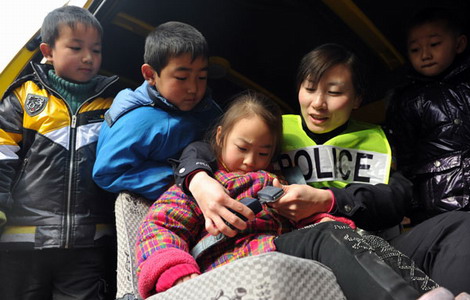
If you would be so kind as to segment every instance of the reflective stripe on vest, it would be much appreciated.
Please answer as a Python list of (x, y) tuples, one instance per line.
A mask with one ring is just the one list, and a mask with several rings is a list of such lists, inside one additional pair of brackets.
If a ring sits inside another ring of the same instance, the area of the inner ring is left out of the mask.
[(279, 160), (278, 168), (286, 168), (298, 166), (301, 170), (307, 183), (316, 187), (337, 187), (341, 188), (350, 183), (366, 183), (371, 184), (388, 183), (391, 163), (391, 151), (390, 146), (382, 129), (377, 125), (350, 120), (347, 128), (342, 134), (338, 135), (321, 145), (317, 145), (303, 130), (301, 117), (297, 115), (283, 115), (283, 150)]

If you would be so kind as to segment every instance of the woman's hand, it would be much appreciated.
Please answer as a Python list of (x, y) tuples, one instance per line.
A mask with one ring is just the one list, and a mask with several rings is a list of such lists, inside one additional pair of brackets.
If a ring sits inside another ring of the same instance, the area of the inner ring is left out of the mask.
[(325, 217), (321, 219), (317, 222), (319, 223), (333, 221), (337, 221), (333, 219), (328, 217)]
[(230, 197), (225, 189), (218, 181), (211, 177), (205, 172), (202, 171), (195, 174), (190, 181), (188, 188), (198, 204), (205, 218), (205, 228), (210, 234), (215, 235), (222, 233), (227, 236), (232, 237), (237, 233), (237, 231), (229, 227), (224, 220), (226, 221), (238, 230), (242, 230), (246, 228), (246, 222), (241, 219), (230, 211), (229, 208), (243, 215), (249, 220), (253, 220), (255, 216), (252, 210), (246, 206)]
[(284, 190), (284, 194), (278, 201), (268, 204), (273, 208), (281, 215), (295, 222), (299, 222), (301, 220), (309, 217), (317, 213), (328, 212), (332, 204), (333, 196), (331, 192), (327, 190), (314, 188), (308, 185), (302, 184), (282, 185), (277, 178), (275, 179), (273, 185), (281, 188)]
[(194, 274), (187, 275), (178, 279), (175, 283), (174, 286), (175, 286), (186, 281), (194, 278), (198, 276), (198, 274), (196, 273), (192, 273)]

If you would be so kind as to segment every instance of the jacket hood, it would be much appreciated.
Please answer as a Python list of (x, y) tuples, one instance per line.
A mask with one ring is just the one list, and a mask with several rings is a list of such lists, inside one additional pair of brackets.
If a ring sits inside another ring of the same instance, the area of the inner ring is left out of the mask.
[(117, 94), (109, 110), (105, 114), (105, 119), (110, 127), (123, 115), (129, 111), (141, 106), (152, 106), (153, 102), (148, 95), (147, 90), (148, 83), (146, 81), (134, 91), (128, 88), (121, 91)]
[[(153, 106), (168, 112), (172, 111), (176, 112), (185, 113), (178, 108), (161, 95), (154, 86), (148, 84), (145, 80), (142, 85), (135, 90), (127, 89), (123, 90), (117, 94), (109, 110), (105, 114), (105, 120), (110, 127), (123, 115), (132, 110), (142, 106)], [(208, 88), (205, 96), (191, 112), (204, 111), (211, 108), (215, 104), (210, 95)]]

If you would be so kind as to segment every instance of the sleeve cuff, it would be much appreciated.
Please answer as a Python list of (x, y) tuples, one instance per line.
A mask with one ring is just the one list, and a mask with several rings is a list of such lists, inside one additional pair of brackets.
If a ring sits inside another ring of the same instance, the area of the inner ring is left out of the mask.
[[(145, 299), (156, 293), (158, 288), (161, 293), (165, 288), (167, 289), (171, 287), (177, 279), (183, 276), (194, 273), (200, 274), (199, 268), (194, 258), (188, 253), (182, 250), (174, 248), (165, 248), (167, 249), (162, 249), (148, 257), (141, 265), (141, 269), (138, 275), (138, 289), (141, 296)], [(179, 274), (172, 276), (170, 270), (179, 270)], [(178, 268), (182, 265), (181, 269)]]
[(300, 221), (297, 225), (297, 228), (301, 228), (311, 224), (313, 224), (317, 223), (322, 219), (326, 217), (345, 224), (349, 226), (354, 230), (357, 228), (355, 224), (352, 220), (342, 217), (334, 216), (330, 214), (326, 213), (320, 213), (313, 216)]
[(211, 167), (208, 163), (203, 161), (196, 160), (188, 163), (185, 167), (181, 167), (174, 171), (175, 177), (175, 181), (176, 185), (182, 189), (186, 193), (190, 195), (189, 189), (188, 189), (190, 181), (193, 175), (200, 171), (204, 171), (211, 176), (213, 176), (213, 172)]
[(182, 264), (175, 266), (168, 269), (162, 274), (156, 285), (156, 292), (159, 293), (163, 292), (169, 289), (174, 286), (175, 282), (179, 279), (185, 276), (190, 275), (195, 273), (200, 274), (199, 269), (192, 264)]
[(331, 194), (332, 196), (332, 200), (330, 208), (327, 211), (327, 213), (331, 213), (335, 211), (336, 209), (336, 199), (335, 195), (331, 189), (327, 189)]

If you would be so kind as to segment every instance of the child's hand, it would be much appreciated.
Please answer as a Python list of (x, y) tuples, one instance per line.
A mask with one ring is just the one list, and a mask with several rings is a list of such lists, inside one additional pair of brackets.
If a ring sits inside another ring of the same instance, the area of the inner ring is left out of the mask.
[(327, 212), (331, 206), (333, 199), (331, 192), (327, 190), (314, 188), (305, 184), (300, 184), (284, 185), (280, 184), (279, 180), (275, 179), (273, 183), (274, 186), (282, 188), (284, 190), (284, 194), (278, 201), (267, 204), (275, 209), (281, 215), (295, 222), (297, 222), (318, 213)]
[(192, 273), (194, 274), (187, 275), (178, 279), (175, 283), (174, 286), (175, 286), (186, 281), (194, 278), (198, 276), (198, 274), (196, 273)]
[(246, 222), (244, 221), (228, 210), (228, 208), (238, 212), (250, 220), (254, 219), (254, 213), (246, 206), (230, 197), (224, 187), (217, 181), (204, 172), (199, 172), (193, 176), (188, 187), (204, 215), (205, 221), (205, 228), (210, 234), (215, 235), (222, 233), (227, 236), (232, 237), (236, 235), (237, 231), (230, 228), (224, 221), (225, 220), (238, 230), (242, 230), (246, 228)]

